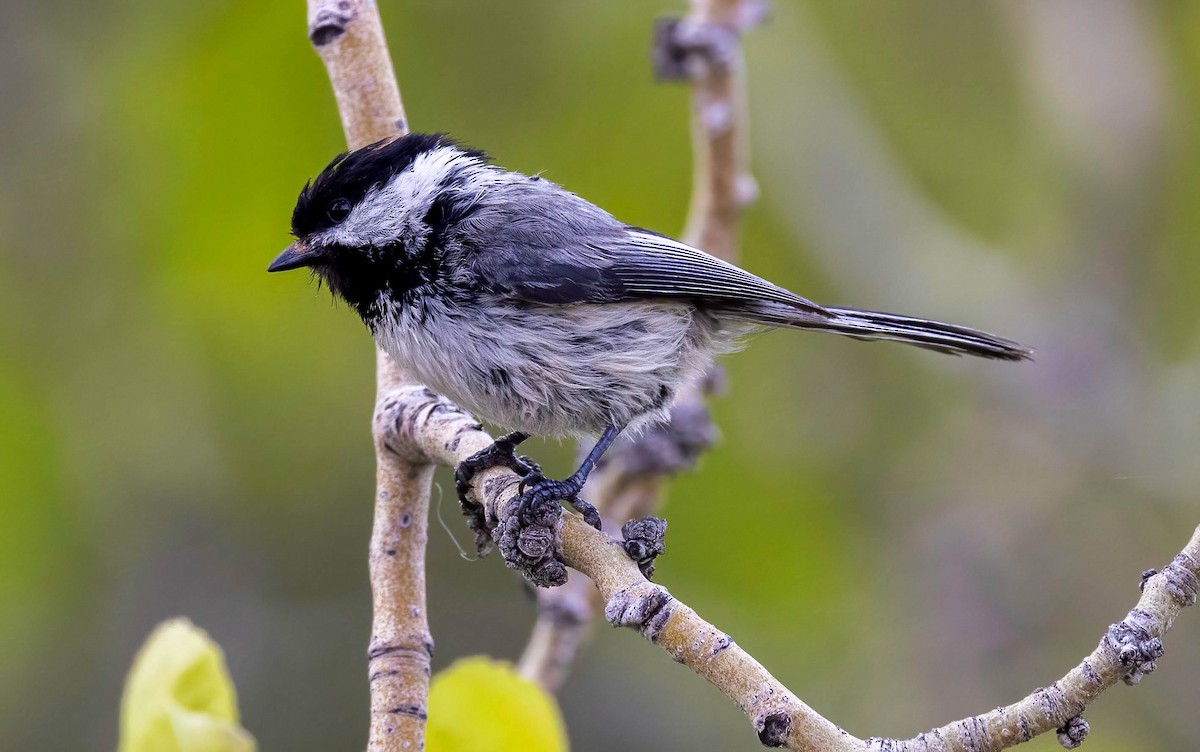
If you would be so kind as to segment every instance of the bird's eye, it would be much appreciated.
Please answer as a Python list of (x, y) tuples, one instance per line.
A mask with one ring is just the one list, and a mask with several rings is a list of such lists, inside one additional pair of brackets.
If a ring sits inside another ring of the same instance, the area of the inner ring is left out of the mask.
[(351, 210), (351, 205), (349, 201), (343, 198), (338, 198), (331, 202), (327, 211), (328, 218), (335, 224), (339, 224), (347, 218)]

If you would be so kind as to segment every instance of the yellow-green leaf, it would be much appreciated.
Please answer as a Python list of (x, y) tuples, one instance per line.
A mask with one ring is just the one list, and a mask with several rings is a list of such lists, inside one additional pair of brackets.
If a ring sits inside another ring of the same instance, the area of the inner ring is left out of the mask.
[(520, 677), (511, 664), (482, 657), (473, 657), (458, 661), (433, 678), (430, 695), (426, 745), (429, 752), (566, 752), (568, 745), (565, 728), (556, 701), (537, 685)]
[(176, 619), (158, 625), (138, 654), (126, 682), (121, 708), (119, 752), (253, 752), (256, 746), (253, 737), (239, 726), (235, 691), (220, 648), (206, 633), (185, 619)]

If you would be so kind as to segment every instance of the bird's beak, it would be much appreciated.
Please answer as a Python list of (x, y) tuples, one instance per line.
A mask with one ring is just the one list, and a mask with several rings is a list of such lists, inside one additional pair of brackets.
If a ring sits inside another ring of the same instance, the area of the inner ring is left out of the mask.
[(314, 265), (323, 258), (323, 249), (318, 246), (313, 246), (306, 239), (301, 239), (288, 246), (269, 266), (267, 272), (279, 272)]

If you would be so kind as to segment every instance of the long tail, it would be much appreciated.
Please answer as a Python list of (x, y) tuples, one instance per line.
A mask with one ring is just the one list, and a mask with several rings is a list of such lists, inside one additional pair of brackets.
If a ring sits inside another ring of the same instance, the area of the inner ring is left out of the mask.
[(775, 326), (835, 333), (860, 339), (896, 341), (954, 355), (967, 355), (1013, 361), (1032, 360), (1033, 350), (1018, 343), (983, 331), (936, 321), (888, 313), (847, 308), (825, 307), (828, 316), (776, 303), (762, 302), (738, 311), (749, 321)]

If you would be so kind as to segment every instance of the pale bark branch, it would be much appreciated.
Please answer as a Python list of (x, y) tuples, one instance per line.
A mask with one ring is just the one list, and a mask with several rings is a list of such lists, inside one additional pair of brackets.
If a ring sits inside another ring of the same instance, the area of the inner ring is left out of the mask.
[[(578, 515), (564, 513), (555, 526), (555, 541), (566, 565), (589, 577), (599, 590), (607, 620), (617, 626), (632, 626), (678, 661), (688, 665), (728, 695), (749, 717), (764, 740), (775, 739), (783, 723), (798, 736), (816, 745), (796, 749), (829, 750), (846, 734), (800, 701), (739, 646), (658, 585), (647, 580), (619, 542), (587, 525)], [(444, 398), (421, 386), (398, 391), (383, 406), (389, 426), (390, 448), (402, 454), (424, 454), (438, 463), (453, 467), (475, 453), (490, 446), (492, 439), (475, 420)], [(508, 469), (496, 467), (480, 472), (472, 482), (471, 493), (484, 509), (488, 525), (493, 527), (516, 511), (518, 476)]]
[[(589, 642), (594, 630), (595, 617), (603, 612), (604, 602), (600, 592), (588, 577), (576, 571), (570, 573), (567, 583), (557, 588), (540, 588), (536, 590), (537, 618), (529, 640), (518, 664), (520, 674), (554, 694), (561, 689), (580, 650)], [(595, 472), (585, 491), (602, 512), (602, 527), (606, 530), (619, 530), (625, 521), (652, 513), (659, 505), (662, 480), (658, 476), (636, 477), (621, 469), (610, 466), (611, 470)], [(620, 487), (605, 487), (607, 483), (620, 484)]]
[[(660, 20), (656, 27), (653, 55), (658, 79), (690, 82), (693, 161), (692, 193), (683, 240), (725, 260), (736, 261), (739, 220), (745, 207), (757, 196), (756, 184), (750, 172), (744, 64), (740, 36), (763, 19), (767, 7), (762, 0), (693, 0), (687, 17)], [(584, 492), (605, 518), (619, 526), (627, 520), (655, 513), (661, 507), (662, 478), (690, 467), (715, 438), (702, 388), (682, 392), (673, 408), (670, 422), (647, 432), (634, 441), (619, 443), (596, 471)], [(600, 596), (588, 579), (573, 575), (564, 587), (537, 590), (538, 615), (533, 632), (519, 664), (521, 674), (553, 692), (560, 688), (576, 655), (589, 640)], [(716, 371), (707, 386), (721, 377)]]
[(719, 257), (732, 261), (736, 260), (738, 224), (743, 211), (757, 197), (757, 186), (749, 168), (749, 136), (744, 64), (739, 36), (765, 18), (767, 7), (763, 0), (692, 0), (692, 11), (673, 30), (673, 39), (664, 39), (663, 44), (675, 44), (693, 88), (691, 125), (695, 165), (690, 207), (683, 240)]
[(932, 752), (936, 750), (959, 750), (975, 752), (1005, 749), (1051, 731), (1058, 731), (1060, 741), (1067, 749), (1076, 747), (1087, 732), (1087, 725), (1080, 720), (1084, 709), (1102, 693), (1120, 680), (1133, 686), (1154, 669), (1163, 652), (1162, 639), (1182, 609), (1195, 604), (1200, 573), (1200, 531), (1198, 527), (1185, 547), (1162, 572), (1149, 571), (1144, 574), (1142, 594), (1137, 603), (1122, 621), (1109, 627), (1093, 652), (1063, 677), (1047, 687), (1040, 688), (1016, 703), (952, 723), (908, 740), (871, 739), (868, 748), (896, 752)]
[[(368, 749), (374, 752), (409, 752), (423, 748), (433, 643), (427, 622), (425, 568), (429, 498), (434, 466), (421, 454), (394, 451), (398, 444), (386, 434), (391, 426), (381, 406), (388, 403), (389, 397), (414, 384), (411, 378), (386, 354), (377, 350), (377, 400), (373, 428), (377, 468), (374, 522), (369, 551), (369, 568), (373, 597), (373, 624), (367, 659), (371, 706)], [(377, 7), (373, 0), (308, 0), (308, 35), (329, 74), (349, 148), (353, 149), (407, 132), (407, 121)]]
[[(1011, 705), (943, 726), (909, 740), (853, 737), (809, 707), (727, 636), (661, 587), (647, 580), (619, 542), (585, 524), (578, 516), (566, 514), (553, 527), (565, 563), (591, 579), (610, 624), (632, 627), (722, 691), (746, 714), (764, 745), (805, 751), (980, 752), (1007, 748), (1054, 729), (1065, 746), (1076, 746), (1088, 730), (1080, 715), (1089, 703), (1120, 680), (1134, 684), (1153, 669), (1163, 651), (1162, 639), (1183, 607), (1195, 604), (1200, 573), (1200, 527), (1184, 549), (1161, 573), (1147, 573), (1141, 598), (1125, 619), (1109, 628), (1095, 650), (1063, 678)], [(425, 614), (424, 555), (430, 481), (434, 463), (452, 467), (493, 442), (472, 417), (412, 380), (384, 354), (379, 352), (377, 401), (374, 428), (378, 469), (375, 522), (370, 558), (375, 614), (369, 659), (372, 702), (370, 750), (419, 750), (423, 744), (432, 645)], [(358, 147), (407, 129), (376, 6), (368, 0), (309, 0), (309, 34), (330, 73), (350, 147)], [(743, 150), (714, 113), (708, 95), (739, 90), (715, 85), (697, 93), (697, 119), (708, 138), (707, 165), (735, 165), (720, 181), (712, 174), (698, 186), (692, 216), (708, 217), (688, 234), (713, 252), (732, 248), (736, 219), (747, 197)], [(492, 468), (477, 475), (470, 491), (484, 507), (490, 527), (513, 515), (518, 477), (506, 468)], [(696, 0), (696, 12), (732, 29), (745, 28), (749, 4), (730, 0)], [(614, 502), (610, 511), (625, 514), (657, 495), (657, 482), (639, 486), (632, 476), (608, 478), (614, 499), (636, 492), (627, 508)], [(718, 67), (736, 81), (741, 62)], [(705, 234), (705, 221), (720, 225)]]
[[(763, 745), (812, 752), (988, 752), (1004, 749), (1054, 730), (1066, 746), (1075, 745), (1087, 729), (1080, 715), (1101, 693), (1121, 680), (1134, 684), (1152, 669), (1162, 653), (1162, 639), (1183, 607), (1195, 604), (1200, 573), (1200, 527), (1180, 554), (1160, 573), (1146, 573), (1141, 598), (1123, 621), (1109, 627), (1095, 651), (1063, 678), (1013, 704), (951, 723), (907, 740), (856, 737), (838, 727), (799, 699), (735, 642), (662, 587), (647, 580), (619, 542), (587, 525), (578, 515), (564, 513), (554, 530), (565, 564), (587, 576), (600, 592), (606, 618), (614, 626), (631, 626), (678, 661), (684, 663), (729, 697), (747, 715)], [(380, 420), (387, 423), (388, 447), (402, 455), (421, 455), (451, 467), (492, 443), (491, 437), (467, 414), (422, 386), (398, 390), (381, 407)], [(491, 527), (515, 512), (519, 478), (507, 468), (492, 468), (477, 475), (469, 492), (482, 504)]]
[[(535, 682), (548, 692), (557, 693), (564, 684), (581, 648), (589, 642), (594, 629), (595, 617), (603, 608), (601, 595), (590, 579), (578, 572), (571, 572), (566, 583), (558, 588), (536, 589), (537, 617), (528, 642), (516, 668), (523, 677)], [(604, 527), (610, 529), (611, 519), (605, 518)]]

